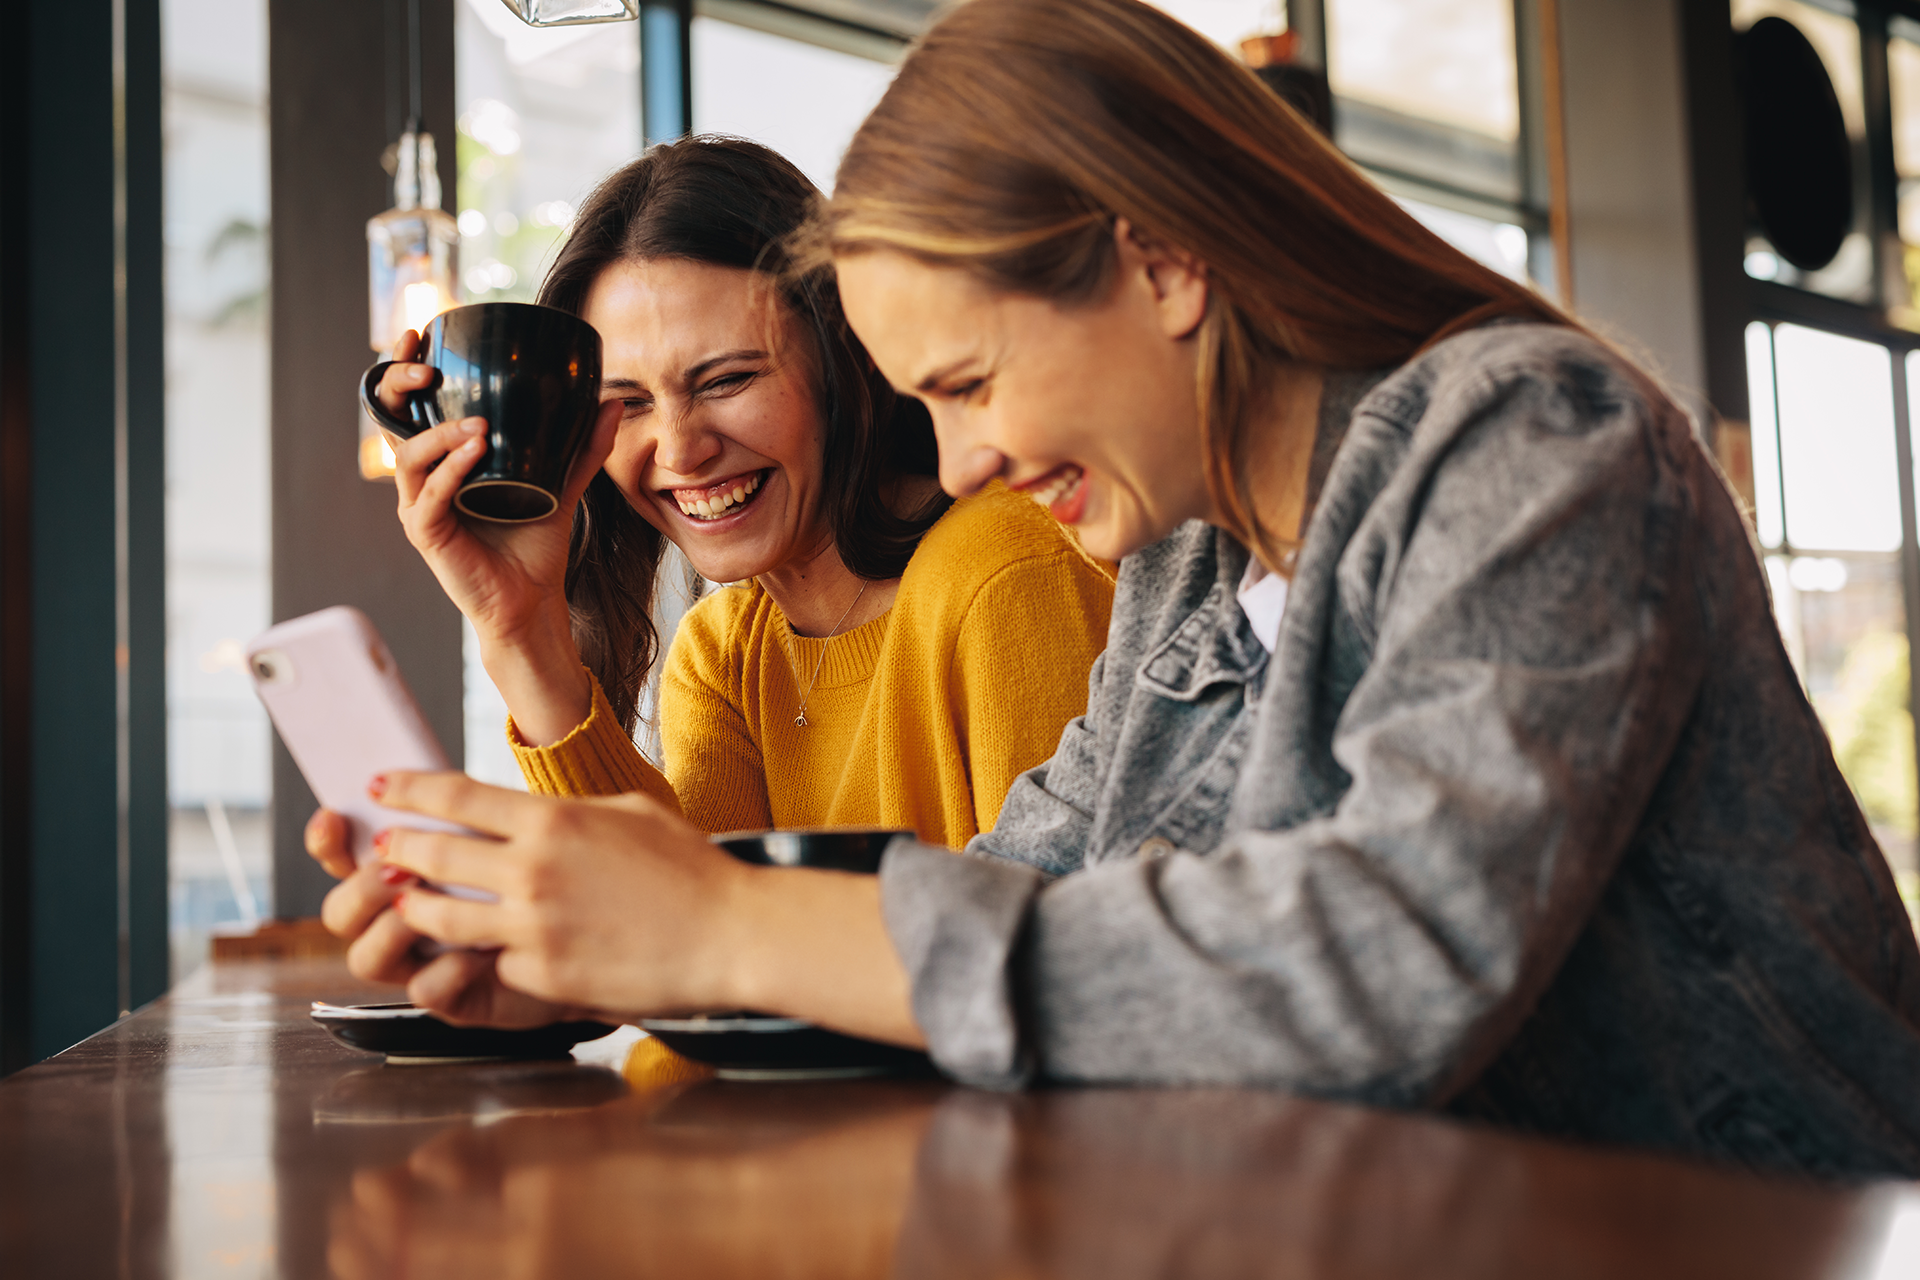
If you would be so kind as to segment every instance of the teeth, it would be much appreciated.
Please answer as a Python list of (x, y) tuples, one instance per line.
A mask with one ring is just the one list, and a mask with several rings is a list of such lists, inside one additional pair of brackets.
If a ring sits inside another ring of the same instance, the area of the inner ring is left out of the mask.
[(1058, 477), (1042, 489), (1029, 490), (1030, 496), (1042, 506), (1050, 506), (1071, 491), (1080, 481), (1084, 473), (1079, 467), (1069, 466), (1063, 470)]
[(755, 474), (744, 482), (734, 485), (730, 491), (726, 490), (698, 497), (677, 499), (677, 503), (684, 515), (708, 519), (715, 518), (724, 514), (731, 508), (741, 504), (761, 486), (762, 475)]

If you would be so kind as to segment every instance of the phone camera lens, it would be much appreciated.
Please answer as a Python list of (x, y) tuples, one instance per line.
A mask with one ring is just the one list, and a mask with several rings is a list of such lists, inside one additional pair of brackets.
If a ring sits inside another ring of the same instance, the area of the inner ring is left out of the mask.
[(278, 673), (275, 665), (270, 658), (263, 656), (256, 656), (253, 660), (254, 673), (260, 680), (270, 682), (274, 680)]

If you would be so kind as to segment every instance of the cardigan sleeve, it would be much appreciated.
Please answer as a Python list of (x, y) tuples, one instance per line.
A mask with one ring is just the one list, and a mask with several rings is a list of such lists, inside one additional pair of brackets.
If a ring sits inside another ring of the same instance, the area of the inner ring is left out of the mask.
[(532, 794), (562, 797), (610, 796), (638, 791), (680, 812), (681, 806), (666, 777), (645, 758), (617, 720), (596, 677), (592, 680), (592, 702), (589, 717), (561, 740), (546, 747), (527, 746), (510, 718), (507, 724), (508, 741)]
[(1113, 578), (1075, 548), (1065, 547), (1047, 555), (1022, 559), (999, 569), (976, 593), (961, 624), (948, 678), (949, 696), (967, 753), (977, 831), (992, 830), (1017, 776), (1052, 757), (1061, 740), (1061, 727), (1086, 708), (1086, 675), (1105, 644), (1114, 595)]

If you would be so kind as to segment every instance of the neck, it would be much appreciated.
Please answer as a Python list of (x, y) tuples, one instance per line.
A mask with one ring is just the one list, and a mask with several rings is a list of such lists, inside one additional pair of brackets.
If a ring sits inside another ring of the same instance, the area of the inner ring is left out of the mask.
[(824, 549), (758, 575), (755, 580), (767, 591), (797, 633), (811, 637), (825, 637), (850, 630), (882, 614), (891, 604), (899, 580), (867, 583), (845, 566), (830, 541)]
[[(1325, 380), (1322, 369), (1289, 363), (1277, 371), (1265, 411), (1250, 425), (1252, 446), (1248, 460), (1255, 514), (1272, 537), (1297, 543), (1306, 520), (1310, 472), (1318, 431), (1319, 408)], [(1257, 547), (1250, 549), (1270, 571), (1284, 572), (1287, 566), (1268, 564)]]
[[(756, 576), (755, 581), (768, 592), (796, 632), (804, 636), (822, 638), (856, 628), (880, 616), (892, 606), (900, 579), (868, 581), (860, 578), (844, 565), (831, 538), (823, 536), (820, 548)], [(889, 508), (901, 516), (920, 509), (938, 492), (938, 480), (911, 475), (894, 483), (885, 494)]]

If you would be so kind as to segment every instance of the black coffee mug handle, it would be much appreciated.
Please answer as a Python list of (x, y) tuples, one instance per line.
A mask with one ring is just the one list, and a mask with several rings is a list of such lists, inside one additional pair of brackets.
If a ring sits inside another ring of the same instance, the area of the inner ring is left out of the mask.
[(377, 389), (385, 373), (397, 361), (380, 361), (372, 365), (363, 376), (359, 385), (359, 397), (363, 409), (374, 422), (404, 438), (410, 438), (434, 425), (428, 416), (425, 392), (410, 393), (407, 398), (413, 417), (409, 419), (401, 419), (388, 412), (379, 400)]

